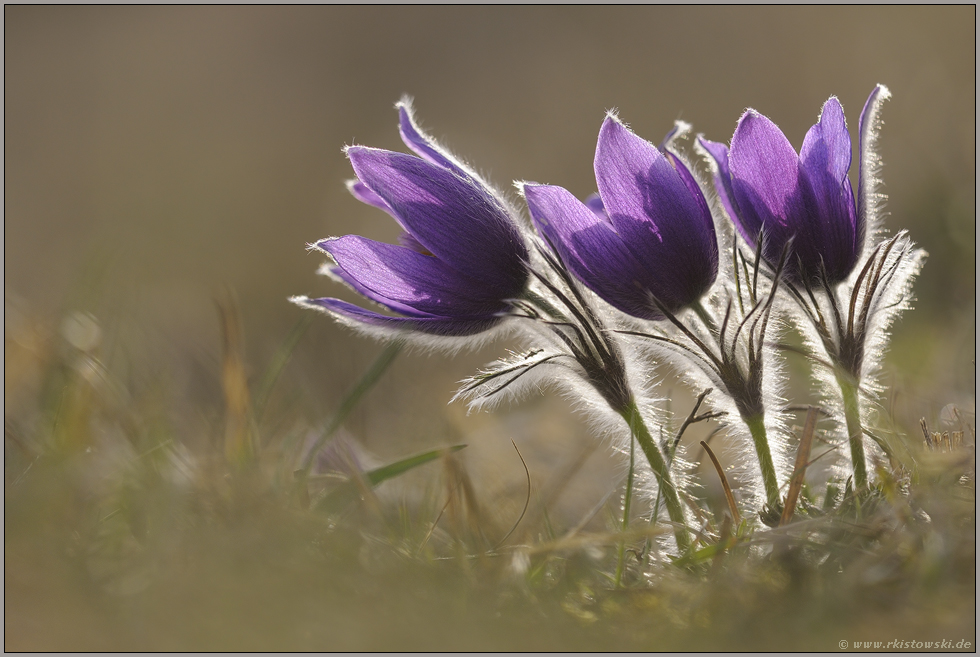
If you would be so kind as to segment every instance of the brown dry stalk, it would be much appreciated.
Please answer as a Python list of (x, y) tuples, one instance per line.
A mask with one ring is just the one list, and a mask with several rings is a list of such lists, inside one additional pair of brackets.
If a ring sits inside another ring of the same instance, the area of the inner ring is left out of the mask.
[(741, 517), (737, 507), (733, 493), (726, 476), (720, 463), (706, 442), (702, 440), (700, 443), (712, 462), (718, 474), (725, 493), (726, 497), (733, 520), (736, 526), (741, 523)]
[(244, 361), (244, 334), (237, 301), (231, 289), (227, 289), (215, 300), (220, 315), (223, 341), (222, 384), (226, 406), (226, 422), (224, 447), (225, 455), (229, 463), (240, 466), (250, 461), (254, 455), (249, 418), (251, 404)]
[(810, 405), (808, 409), (803, 432), (797, 452), (794, 469), (779, 524), (783, 526), (789, 523), (793, 516), (798, 498), (805, 479), (805, 475), (814, 435), (818, 409)]

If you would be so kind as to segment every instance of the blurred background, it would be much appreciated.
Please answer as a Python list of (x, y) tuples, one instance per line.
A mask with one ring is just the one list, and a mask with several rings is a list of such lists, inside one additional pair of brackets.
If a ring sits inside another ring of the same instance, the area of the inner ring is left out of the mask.
[[(898, 324), (888, 362), (889, 406), (913, 422), (953, 402), (972, 411), (975, 363), (975, 8), (971, 6), (787, 8), (567, 7), (7, 7), (5, 11), (5, 159), (4, 284), (8, 366), (41, 326), (56, 332), (71, 312), (91, 313), (105, 335), (107, 358), (122, 366), (134, 391), (166, 382), (169, 414), (175, 424), (221, 422), (220, 335), (214, 299), (227, 285), (238, 297), (252, 377), (305, 312), (286, 302), (290, 295), (355, 297), (315, 272), (323, 259), (304, 247), (319, 238), (352, 233), (394, 242), (398, 228), (385, 214), (352, 199), (343, 184), (353, 174), (340, 148), (351, 142), (401, 151), (393, 102), (410, 93), (424, 127), (505, 189), (515, 178), (563, 185), (582, 197), (595, 190), (592, 159), (603, 112), (615, 107), (639, 134), (656, 143), (679, 118), (714, 140), (728, 141), (743, 109), (752, 106), (776, 121), (797, 148), (828, 96), (839, 96), (854, 134), (862, 104), (876, 83), (888, 84), (895, 97), (884, 107), (881, 141), (889, 229), (905, 229), (931, 254), (915, 289), (917, 302)], [(494, 450), (518, 483), (523, 476), (509, 441), (561, 435), (561, 443), (528, 448), (529, 465), (540, 470), (591, 444), (589, 436), (562, 401), (544, 397), (492, 414), (467, 415), (462, 405), (446, 405), (460, 380), (505, 350), (499, 344), (461, 356), (404, 354), (350, 418), (346, 428), (367, 449), (386, 458), (429, 446), (469, 441), (469, 460)], [(288, 369), (293, 401), (313, 423), (325, 419), (382, 348), (317, 316)], [(10, 384), (8, 368), (7, 416), (24, 403)], [(806, 403), (807, 384), (801, 379), (791, 392), (796, 403)], [(596, 456), (595, 469), (616, 473), (622, 466)], [(31, 381), (29, 371), (15, 374), (20, 391)]]

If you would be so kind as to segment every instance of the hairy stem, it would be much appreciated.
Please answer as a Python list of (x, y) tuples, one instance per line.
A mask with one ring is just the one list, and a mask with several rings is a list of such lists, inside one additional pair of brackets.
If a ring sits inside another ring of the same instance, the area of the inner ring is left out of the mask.
[(689, 549), (691, 544), (688, 532), (685, 527), (685, 521), (681, 504), (676, 488), (673, 482), (664, 458), (644, 422), (635, 401), (631, 399), (626, 407), (618, 412), (625, 419), (630, 428), (632, 435), (636, 440), (651, 466), (656, 477), (671, 520), (674, 524), (674, 531), (679, 552), (684, 555)]
[(690, 306), (695, 312), (707, 328), (713, 335), (717, 334), (718, 330), (714, 321), (702, 304), (700, 299), (696, 299)]
[[(635, 447), (636, 441), (631, 433), (630, 456), (630, 460), (623, 509), (622, 531), (625, 533), (629, 527), (629, 521), (634, 480), (635, 464)], [(626, 545), (625, 540), (620, 543), (616, 573), (615, 578), (615, 585), (617, 589), (621, 586), (625, 560), (625, 547)]]
[(854, 474), (854, 483), (855, 489), (860, 490), (866, 488), (868, 483), (866, 462), (863, 441), (863, 428), (861, 422), (857, 383), (846, 374), (838, 373), (836, 377), (843, 396), (845, 415)]
[(761, 414), (743, 418), (750, 431), (758, 458), (763, 480), (768, 505), (773, 509), (779, 508), (780, 504), (779, 488), (765, 428), (764, 418)]

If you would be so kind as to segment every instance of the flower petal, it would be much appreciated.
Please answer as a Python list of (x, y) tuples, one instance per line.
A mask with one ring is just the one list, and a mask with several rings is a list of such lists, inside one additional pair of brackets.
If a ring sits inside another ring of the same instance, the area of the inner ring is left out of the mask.
[(729, 165), (729, 149), (724, 143), (710, 141), (699, 136), (698, 143), (710, 157), (714, 165), (712, 168), (716, 192), (723, 207), (731, 220), (737, 225), (739, 224), (739, 211), (734, 196)]
[[(368, 204), (383, 210), (391, 216), (404, 228), (400, 218), (395, 214), (383, 199), (372, 191), (363, 183), (356, 179), (347, 181), (347, 186), (352, 195), (363, 203)], [(398, 236), (398, 240), (401, 245), (423, 254), (428, 255), (432, 255), (410, 232), (404, 232)]]
[(391, 310), (411, 317), (422, 317), (433, 316), (429, 313), (424, 313), (397, 301), (383, 297), (372, 290), (364, 286), (340, 267), (326, 265), (320, 269), (320, 273), (329, 275), (333, 279), (346, 285), (363, 296), (386, 307)]
[(692, 128), (691, 124), (681, 120), (676, 120), (673, 127), (668, 132), (658, 146), (658, 150), (664, 153), (673, 148), (674, 143), (690, 132)]
[(414, 152), (424, 159), (438, 166), (449, 169), (463, 178), (472, 181), (474, 185), (483, 189), (484, 193), (495, 199), (499, 206), (511, 210), (508, 200), (473, 169), (442, 146), (437, 141), (420, 129), (415, 117), (410, 97), (405, 97), (395, 105), (399, 112), (399, 130), (404, 143)]
[[(674, 153), (668, 152), (665, 154), (689, 192), (698, 210), (697, 214), (693, 217), (683, 233), (679, 230), (685, 227), (674, 225), (677, 234), (677, 243), (686, 251), (686, 255), (695, 266), (691, 271), (692, 285), (696, 287), (703, 283), (707, 274), (707, 284), (703, 289), (699, 287), (697, 297), (716, 279), (718, 264), (718, 247), (714, 223), (710, 210), (699, 185), (685, 164)], [(702, 279), (695, 283), (694, 279)]]
[(796, 225), (808, 212), (801, 189), (805, 183), (796, 151), (776, 125), (766, 117), (749, 109), (741, 118), (733, 136), (729, 158), (733, 191), (742, 219), (740, 229), (745, 239), (753, 246), (763, 225), (770, 231), (777, 231), (787, 237), (795, 233)]
[(485, 331), (501, 321), (500, 317), (491, 316), (470, 318), (464, 317), (389, 317), (334, 298), (307, 299), (302, 297), (293, 299), (298, 304), (323, 310), (346, 322), (370, 327), (403, 331), (415, 331), (449, 337), (474, 335)]
[(410, 98), (404, 98), (396, 104), (399, 113), (399, 131), (403, 141), (412, 151), (428, 161), (441, 167), (449, 169), (464, 177), (473, 177), (472, 172), (454, 157), (439, 146), (437, 142), (422, 131), (415, 120), (413, 107)]
[(490, 315), (506, 308), (497, 296), (487, 296), (487, 286), (460, 274), (432, 256), (427, 256), (405, 247), (387, 244), (354, 235), (322, 241), (316, 245), (333, 258), (342, 272), (341, 277), (363, 295), (396, 311), (414, 315), (418, 314), (452, 316)]
[(856, 237), (857, 217), (851, 185), (847, 175), (851, 162), (851, 145), (843, 110), (838, 100), (833, 97), (825, 104), (818, 122), (808, 131), (801, 149), (800, 161), (814, 194), (817, 216), (808, 231), (813, 239), (812, 244), (798, 244), (794, 250), (809, 248), (818, 252), (807, 258), (815, 263), (822, 257), (830, 282), (837, 282), (846, 278), (857, 262), (858, 248)]
[(606, 214), (604, 205), (600, 196), (598, 193), (592, 193), (583, 200), (584, 204), (598, 217), (604, 221), (609, 222), (608, 214)]
[(681, 223), (698, 214), (697, 205), (668, 159), (653, 145), (634, 134), (613, 117), (606, 117), (600, 132), (595, 159), (596, 180), (606, 211), (619, 234), (637, 256), (652, 244), (656, 247), (664, 242), (664, 232), (673, 223)]
[(638, 263), (611, 225), (564, 188), (556, 186), (526, 184), (523, 189), (529, 210), (538, 230), (545, 235), (574, 275), (581, 280), (598, 295), (617, 308), (631, 315), (651, 319), (663, 318), (644, 293), (646, 269)]
[(357, 200), (382, 210), (390, 216), (404, 228), (401, 220), (381, 197), (376, 194), (363, 183), (355, 178), (346, 182), (347, 189)]
[(631, 132), (615, 118), (607, 117), (600, 132), (595, 161), (596, 179), (605, 208), (616, 231), (635, 258), (647, 271), (647, 287), (668, 308), (675, 310), (694, 301), (711, 285), (717, 272), (717, 247), (712, 220), (703, 196), (692, 178), (687, 182), (672, 162), (654, 146)]
[(815, 177), (809, 172), (818, 172), (831, 180), (834, 186), (839, 186), (846, 177), (851, 163), (851, 143), (842, 106), (836, 97), (832, 97), (825, 103), (817, 123), (807, 132), (800, 153), (801, 162), (810, 175), (811, 182), (816, 185)]
[(677, 156), (669, 151), (665, 154), (683, 183), (688, 190), (697, 210), (691, 226), (691, 232), (700, 234), (701, 240), (708, 251), (713, 250), (717, 253), (717, 243), (715, 237), (714, 223), (706, 200), (697, 182), (685, 163)]
[(448, 170), (414, 156), (363, 147), (349, 147), (347, 153), (358, 178), (369, 188), (385, 201), (408, 231), (430, 252), (451, 268), (480, 280), (499, 298), (517, 297), (522, 290), (527, 279), (527, 249), (523, 238), (499, 202), (482, 187)]
[(433, 254), (426, 249), (411, 233), (403, 232), (397, 238), (400, 245), (422, 254), (425, 255), (432, 256)]
[(380, 209), (394, 216), (391, 209), (385, 201), (357, 179), (353, 179), (346, 182), (348, 191), (358, 200), (366, 204)]

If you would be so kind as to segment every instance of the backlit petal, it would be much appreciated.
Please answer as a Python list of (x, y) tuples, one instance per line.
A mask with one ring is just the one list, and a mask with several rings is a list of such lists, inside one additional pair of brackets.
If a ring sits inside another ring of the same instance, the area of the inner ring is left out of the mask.
[(498, 201), (481, 187), (449, 170), (413, 156), (365, 147), (350, 147), (347, 152), (358, 178), (369, 188), (385, 201), (409, 232), (429, 251), (451, 268), (481, 280), (503, 298), (518, 296), (528, 276), (524, 264), (527, 253), (523, 238)]
[(635, 135), (614, 118), (608, 116), (600, 132), (595, 161), (597, 183), (607, 212), (616, 231), (634, 257), (645, 269), (646, 289), (673, 311), (694, 301), (713, 283), (717, 270), (717, 247), (712, 220), (702, 194), (682, 163), (671, 160), (650, 143)]
[(330, 254), (343, 274), (342, 278), (367, 297), (400, 312), (421, 313), (433, 315), (488, 315), (502, 310), (506, 306), (486, 286), (453, 270), (436, 258), (404, 247), (382, 243), (352, 235), (318, 243), (318, 247)]
[(500, 321), (500, 317), (392, 317), (383, 315), (334, 298), (320, 298), (316, 299), (296, 299), (300, 304), (306, 306), (317, 307), (348, 321), (373, 327), (405, 331), (415, 331), (447, 337), (460, 337), (478, 334), (491, 328)]
[(698, 143), (710, 157), (714, 164), (713, 168), (715, 188), (721, 203), (729, 217), (736, 225), (743, 235), (747, 232), (740, 227), (740, 214), (734, 196), (729, 165), (729, 149), (724, 143), (710, 141), (699, 136)]
[(647, 276), (645, 268), (637, 262), (612, 226), (565, 189), (557, 186), (535, 185), (527, 184), (523, 189), (532, 218), (539, 231), (546, 236), (574, 275), (605, 300), (622, 311), (632, 315), (652, 319), (661, 317), (643, 291)]

